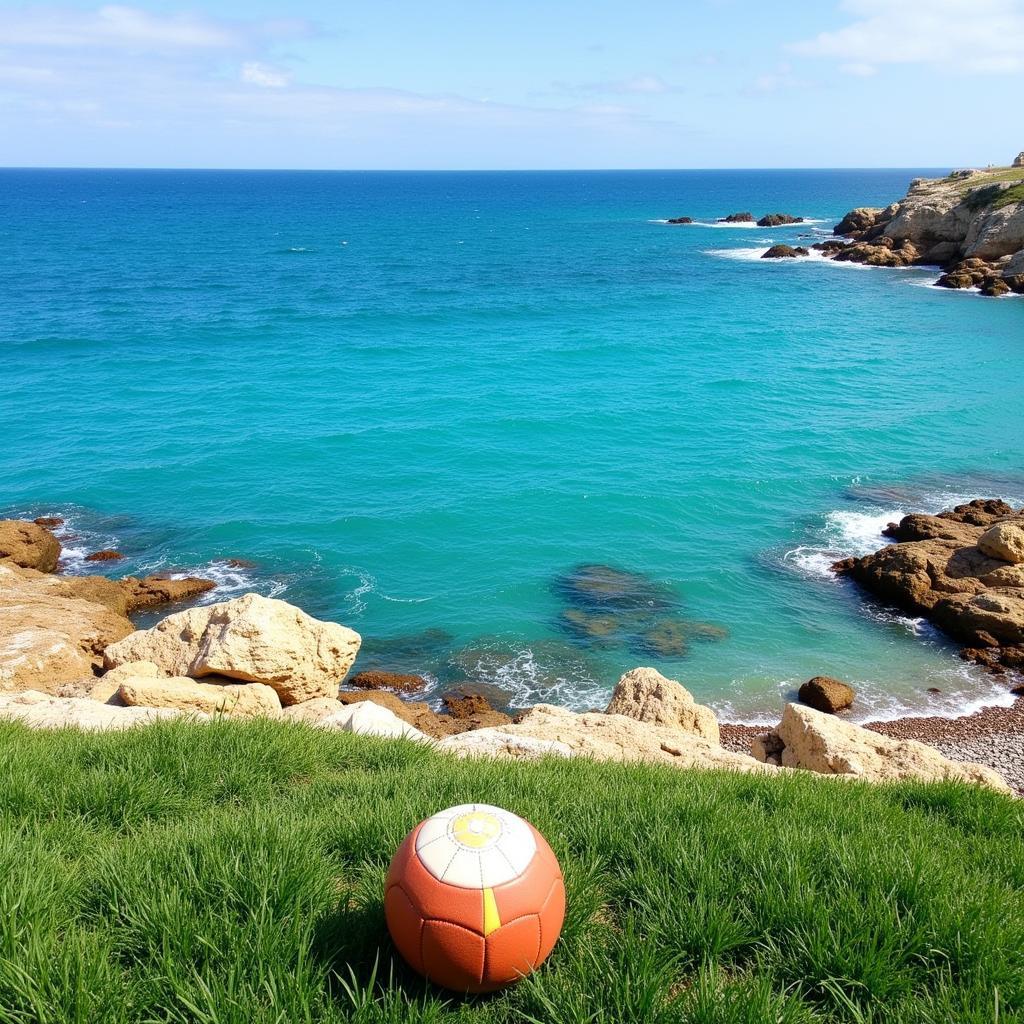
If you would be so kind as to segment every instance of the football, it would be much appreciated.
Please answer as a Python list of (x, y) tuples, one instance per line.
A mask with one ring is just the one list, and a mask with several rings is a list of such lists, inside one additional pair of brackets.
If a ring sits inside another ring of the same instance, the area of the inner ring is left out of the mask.
[(387, 925), (393, 941), (402, 956), (414, 969), (436, 984), (462, 992), (491, 992), (528, 974), (546, 960), (560, 933), (565, 913), (565, 892), (559, 863), (545, 839), (528, 822), (506, 810), (483, 804), (467, 804), (446, 809), (421, 822), (407, 835), (394, 856), (386, 879), (384, 903)]

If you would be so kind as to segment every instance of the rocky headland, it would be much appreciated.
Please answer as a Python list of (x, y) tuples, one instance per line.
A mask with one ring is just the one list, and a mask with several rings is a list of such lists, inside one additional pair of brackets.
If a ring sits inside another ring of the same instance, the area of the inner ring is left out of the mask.
[[(953, 756), (908, 737), (888, 736), (852, 724), (835, 715), (854, 700), (853, 691), (838, 680), (817, 676), (800, 691), (805, 704), (787, 704), (775, 731), (753, 730), (737, 750), (737, 727), (721, 727), (712, 709), (697, 703), (685, 687), (650, 667), (636, 668), (622, 675), (605, 710), (580, 713), (542, 703), (513, 716), (500, 709), (488, 684), (468, 682), (461, 692), (448, 693), (440, 710), (398, 694), (414, 692), (421, 677), (376, 670), (347, 678), (363, 643), (360, 634), (340, 624), (318, 620), (286, 602), (254, 594), (174, 611), (148, 629), (136, 629), (128, 615), (153, 603), (196, 599), (213, 585), (204, 579), (70, 577), (56, 574), (61, 545), (46, 526), (11, 519), (0, 523), (0, 717), (33, 727), (126, 728), (170, 718), (272, 718), (322, 728), (416, 741), (453, 756), (519, 758), (550, 756), (661, 763), (683, 768), (724, 769), (770, 775), (798, 771), (864, 781), (959, 780), (1010, 793), (1008, 781), (988, 764)], [(559, 581), (565, 597), (594, 610), (625, 616), (629, 634), (648, 622), (631, 616), (666, 610), (664, 593), (644, 589), (639, 578), (589, 565)], [(1001, 527), (998, 543), (1017, 552), (1013, 510), (985, 509), (984, 530)], [(1018, 788), (1022, 782), (1010, 770), (1008, 778)]]
[(935, 284), (952, 289), (978, 288), (982, 295), (998, 297), (1012, 292), (1024, 295), (1024, 167), (1016, 162), (1011, 167), (959, 170), (942, 179), (914, 179), (904, 197), (884, 208), (857, 208), (846, 214), (834, 228), (834, 233), (850, 241), (830, 240), (813, 245), (825, 258), (880, 267), (939, 266), (944, 272)]

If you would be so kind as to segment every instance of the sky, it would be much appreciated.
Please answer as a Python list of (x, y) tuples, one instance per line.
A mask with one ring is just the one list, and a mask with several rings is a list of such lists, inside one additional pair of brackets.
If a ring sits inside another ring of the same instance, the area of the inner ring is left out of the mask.
[(0, 166), (466, 169), (821, 167), (953, 167), (1008, 163), (1024, 146), (1024, 0), (586, 0), (519, 0), (503, 3), (469, 0), (243, 0), (28, 3), (0, 2)]

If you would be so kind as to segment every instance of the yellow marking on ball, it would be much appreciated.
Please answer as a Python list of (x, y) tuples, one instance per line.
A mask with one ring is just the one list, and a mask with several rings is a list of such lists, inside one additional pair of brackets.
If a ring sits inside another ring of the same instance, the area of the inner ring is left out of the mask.
[(483, 922), (483, 933), (485, 937), (501, 927), (501, 921), (492, 887), (483, 889), (483, 909), (484, 913)]
[(502, 832), (500, 820), (492, 814), (481, 811), (474, 811), (457, 818), (453, 824), (453, 833), (456, 840), (465, 846), (476, 849), (481, 848), (491, 843)]

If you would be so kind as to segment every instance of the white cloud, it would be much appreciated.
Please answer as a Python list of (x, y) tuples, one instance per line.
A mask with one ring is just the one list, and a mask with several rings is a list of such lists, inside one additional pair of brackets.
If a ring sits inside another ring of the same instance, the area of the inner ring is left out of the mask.
[(839, 30), (822, 32), (813, 38), (791, 44), (790, 51), (806, 56), (839, 59), (841, 71), (855, 75), (871, 74), (880, 64), (934, 64), (946, 69), (982, 74), (1004, 74), (1024, 71), (1024, 0), (845, 0), (840, 6), (853, 19)]
[(245, 83), (267, 88), (284, 88), (290, 83), (290, 75), (286, 72), (282, 71), (271, 66), (257, 61), (248, 61), (243, 64), (240, 73), (240, 80)]

